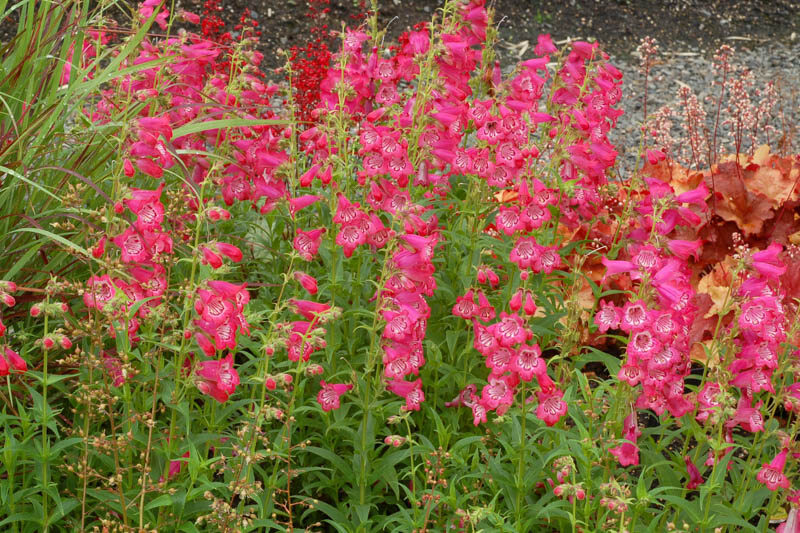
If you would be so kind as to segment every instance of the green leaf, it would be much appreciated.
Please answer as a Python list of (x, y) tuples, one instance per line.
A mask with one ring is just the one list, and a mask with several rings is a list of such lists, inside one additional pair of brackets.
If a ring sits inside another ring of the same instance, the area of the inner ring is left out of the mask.
[(289, 122), (284, 120), (256, 119), (251, 119), (234, 118), (230, 119), (208, 120), (202, 122), (190, 123), (173, 130), (173, 138), (177, 138), (191, 134), (209, 130), (239, 127), (247, 127), (265, 125), (275, 125), (288, 124)]
[(27, 232), (38, 234), (49, 238), (62, 244), (67, 247), (72, 249), (87, 257), (91, 257), (88, 251), (82, 247), (61, 236), (40, 228), (24, 227), (26, 228), (20, 228), (11, 232), (12, 233)]

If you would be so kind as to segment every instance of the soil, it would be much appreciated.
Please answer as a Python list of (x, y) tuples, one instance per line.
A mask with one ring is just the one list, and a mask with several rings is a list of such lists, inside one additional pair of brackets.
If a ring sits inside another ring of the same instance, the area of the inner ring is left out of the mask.
[[(757, 46), (770, 40), (787, 42), (800, 39), (800, 0), (488, 0), (494, 6), (500, 27), (500, 59), (507, 64), (531, 55), (538, 33), (550, 33), (556, 41), (568, 39), (597, 39), (613, 57), (628, 57), (633, 53), (641, 38), (648, 35), (656, 38), (663, 51), (709, 53), (725, 42), (739, 48)], [(283, 61), (277, 51), (305, 44), (310, 37), (313, 21), (307, 16), (308, 8), (306, 0), (221, 0), (223, 10), (220, 15), (231, 31), (246, 7), (250, 9), (262, 32), (260, 50), (265, 56), (263, 66), (267, 69), (278, 67)], [(393, 39), (400, 33), (431, 17), (444, 0), (379, 0), (379, 23), (388, 29), (388, 38)], [(358, 24), (361, 0), (330, 0), (330, 9), (325, 21), (330, 29), (340, 29), (343, 23), (352, 26)], [(16, 27), (13, 15), (0, 22), (0, 42), (7, 43), (14, 35)], [(176, 0), (176, 6), (202, 15), (204, 0)], [(128, 10), (117, 5), (115, 18), (124, 25)]]
[[(725, 42), (738, 48), (749, 47), (776, 40), (787, 42), (800, 39), (800, 0), (488, 0), (489, 5), (493, 5), (500, 25), (501, 59), (506, 63), (515, 62), (520, 56), (530, 57), (538, 33), (550, 33), (555, 41), (568, 39), (597, 39), (612, 56), (629, 57), (644, 36), (655, 37), (663, 51), (708, 53)], [(269, 68), (280, 66), (281, 60), (275, 51), (303, 45), (308, 40), (313, 22), (306, 16), (307, 4), (305, 0), (224, 0), (224, 19), (234, 24), (245, 7), (255, 11), (261, 32), (261, 50), (265, 57), (264, 66)], [(436, 9), (443, 5), (443, 0), (379, 0), (379, 23), (384, 27), (388, 26), (388, 38), (393, 39), (400, 33), (431, 17)], [(342, 24), (357, 25), (352, 17), (359, 14), (359, 0), (331, 0), (327, 23), (330, 29), (339, 29)], [(201, 14), (203, 0), (183, 0), (185, 8)]]

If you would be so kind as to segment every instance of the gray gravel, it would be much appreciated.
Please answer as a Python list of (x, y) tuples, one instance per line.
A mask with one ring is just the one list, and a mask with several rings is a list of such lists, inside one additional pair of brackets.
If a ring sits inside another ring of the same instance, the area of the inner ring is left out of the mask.
[[(711, 59), (715, 51), (679, 50), (661, 50), (661, 62), (652, 68), (648, 85), (648, 114), (655, 112), (662, 106), (671, 104), (678, 113), (682, 108), (675, 106), (678, 89), (682, 83), (691, 87), (706, 110), (709, 118), (709, 127), (714, 128), (711, 119), (714, 115), (720, 87), (713, 85), (715, 74)], [(798, 153), (800, 142), (796, 129), (800, 121), (800, 40), (788, 43), (765, 43), (754, 49), (735, 52), (731, 62), (750, 69), (755, 75), (755, 87), (762, 87), (767, 80), (774, 80), (780, 89), (781, 98), (775, 107), (776, 115), (779, 105), (783, 104), (785, 122), (795, 128), (792, 153)], [(610, 136), (620, 154), (619, 159), (621, 171), (627, 173), (634, 167), (640, 141), (643, 116), (642, 104), (644, 91), (644, 78), (640, 71), (637, 59), (625, 59), (611, 57), (611, 62), (624, 73), (622, 109), (626, 112), (619, 120), (617, 128)], [(676, 122), (672, 130), (674, 138), (680, 139), (682, 128)], [(772, 121), (780, 136), (784, 128), (776, 116)], [(727, 143), (727, 152), (733, 150), (727, 135), (722, 135), (722, 140)], [(777, 151), (777, 142), (774, 135), (770, 143), (773, 152)], [(753, 95), (752, 102), (757, 105), (757, 98)], [(761, 137), (759, 144), (767, 141)]]

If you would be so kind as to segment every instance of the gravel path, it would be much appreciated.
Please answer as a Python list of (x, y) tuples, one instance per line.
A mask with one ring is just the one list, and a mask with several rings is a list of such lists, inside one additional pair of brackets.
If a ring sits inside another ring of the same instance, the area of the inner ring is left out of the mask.
[[(701, 103), (714, 99), (704, 105), (710, 120), (719, 92), (719, 87), (713, 85), (715, 75), (711, 58), (715, 51), (661, 50), (661, 62), (653, 67), (648, 84), (648, 115), (654, 112), (664, 105), (674, 105), (680, 85), (685, 84), (692, 88)], [(790, 43), (766, 43), (754, 48), (735, 52), (732, 62), (751, 70), (754, 74), (756, 88), (762, 87), (769, 80), (775, 81), (779, 88), (787, 124), (794, 128), (793, 154), (800, 149), (797, 128), (800, 120), (800, 39)], [(634, 58), (625, 59), (612, 57), (611, 62), (623, 72), (623, 107), (625, 114), (620, 118), (612, 139), (616, 143), (623, 168), (630, 169), (636, 157), (641, 136), (642, 112), (642, 97), (644, 93), (644, 78), (640, 72), (638, 60)], [(777, 118), (772, 121), (780, 134), (784, 129)], [(676, 122), (673, 132), (677, 139), (681, 129)], [(777, 150), (775, 138), (770, 144), (773, 151)], [(759, 103), (753, 95), (753, 104)]]

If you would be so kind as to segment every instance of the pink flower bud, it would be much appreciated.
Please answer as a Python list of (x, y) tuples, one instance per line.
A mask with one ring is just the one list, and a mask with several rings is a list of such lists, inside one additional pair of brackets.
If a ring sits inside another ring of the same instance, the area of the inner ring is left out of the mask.
[(60, 340), (59, 342), (62, 348), (62, 349), (69, 350), (73, 345), (72, 341), (67, 337), (63, 336)]
[(220, 242), (219, 241), (216, 245), (219, 252), (227, 257), (234, 262), (240, 262), (243, 257), (241, 250), (237, 247), (231, 244)]
[(511, 299), (509, 302), (509, 307), (512, 311), (517, 312), (522, 306), (522, 290), (520, 289), (513, 294)]
[(35, 304), (31, 307), (30, 312), (30, 316), (35, 317), (39, 316), (41, 313), (41, 307), (39, 304)]
[(526, 315), (531, 316), (535, 314), (537, 309), (531, 293), (528, 292), (526, 295), (524, 307), (524, 311)]
[(5, 355), (10, 365), (14, 370), (18, 372), (23, 373), (27, 371), (27, 364), (20, 356), (17, 352), (9, 348), (5, 348)]
[(180, 14), (183, 19), (187, 22), (194, 24), (200, 24), (201, 20), (200, 17), (196, 14), (183, 10)]
[(313, 277), (303, 272), (298, 271), (293, 274), (295, 278), (307, 292), (311, 295), (315, 295), (318, 291), (317, 280)]
[(130, 160), (126, 158), (124, 161), (124, 172), (125, 176), (130, 177), (134, 176), (135, 173), (135, 169), (132, 162)]
[(117, 214), (122, 214), (124, 211), (124, 207), (122, 203), (120, 202), (116, 202), (114, 205), (114, 212)]
[(54, 345), (54, 340), (50, 337), (46, 337), (41, 340), (45, 349), (51, 349)]
[(220, 257), (207, 247), (200, 247), (203, 255), (203, 263), (208, 264), (214, 269), (219, 269), (222, 265), (222, 260)]
[(277, 386), (277, 384), (274, 378), (270, 376), (266, 379), (265, 384), (266, 388), (271, 391), (275, 390)]
[(10, 307), (14, 306), (16, 302), (15, 298), (9, 294), (5, 293), (2, 294), (2, 299), (5, 304)]

